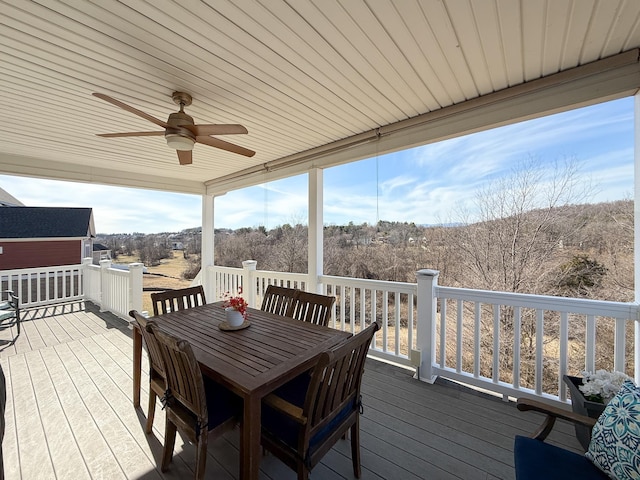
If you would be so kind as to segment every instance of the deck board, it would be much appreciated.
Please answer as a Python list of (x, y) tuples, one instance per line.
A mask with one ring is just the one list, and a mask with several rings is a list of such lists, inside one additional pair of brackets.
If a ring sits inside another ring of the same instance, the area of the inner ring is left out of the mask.
[[(164, 412), (158, 402), (152, 435), (144, 434), (148, 396), (147, 359), (143, 354), (142, 409), (132, 408), (132, 339), (128, 323), (110, 314), (100, 312), (91, 304), (76, 303), (26, 311), (21, 334), (12, 345), (15, 327), (0, 329), (0, 362), (7, 378), (6, 430), (3, 444), (6, 479), (118, 479), (155, 480), (189, 478), (193, 476), (195, 450), (178, 436), (171, 468), (163, 474), (158, 467), (161, 454), (164, 428)], [(529, 434), (542, 420), (538, 413), (517, 411), (514, 404), (446, 381), (430, 385), (414, 380), (412, 371), (370, 359), (367, 363), (362, 387), (364, 411), (361, 421), (362, 479), (369, 480), (400, 478), (404, 480), (443, 479), (497, 480), (513, 478), (513, 439), (516, 434)], [(206, 479), (238, 479), (239, 433), (238, 428), (209, 443)], [(340, 441), (311, 473), (314, 480), (353, 479), (349, 441)], [(271, 454), (261, 460), (261, 479), (295, 480), (295, 474)], [(561, 423), (551, 436), (551, 441), (580, 451), (571, 426)]]

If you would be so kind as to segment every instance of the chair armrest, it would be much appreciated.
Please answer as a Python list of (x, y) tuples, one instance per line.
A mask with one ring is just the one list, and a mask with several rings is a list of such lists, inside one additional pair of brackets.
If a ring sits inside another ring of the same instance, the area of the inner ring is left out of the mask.
[(591, 428), (596, 424), (597, 420), (593, 418), (581, 415), (531, 399), (523, 398), (517, 399), (517, 408), (521, 411), (535, 411), (546, 415), (544, 422), (530, 437), (539, 440), (545, 440), (555, 424), (555, 420), (558, 418)]
[(307, 417), (303, 415), (303, 410), (299, 407), (274, 394), (270, 394), (263, 399), (263, 402), (270, 407), (282, 413), (299, 424), (304, 425), (307, 421)]
[(14, 290), (4, 290), (0, 291), (0, 298), (6, 294), (7, 294), (7, 302), (11, 307), (12, 308), (18, 310), (19, 308), (19, 299), (17, 295), (12, 291)]

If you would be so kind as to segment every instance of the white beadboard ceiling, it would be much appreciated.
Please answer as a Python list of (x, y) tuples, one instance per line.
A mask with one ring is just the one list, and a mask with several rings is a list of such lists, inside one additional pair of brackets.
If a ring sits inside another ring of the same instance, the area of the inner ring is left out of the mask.
[[(362, 158), (373, 151), (381, 153), (576, 105), (634, 93), (640, 83), (635, 49), (640, 47), (640, 0), (183, 0), (94, 0), (0, 0), (0, 100), (4, 113), (0, 129), (0, 173), (152, 188), (193, 193), (212, 193), (301, 171), (309, 166), (325, 166)], [(191, 93), (194, 103), (185, 110), (199, 123), (242, 123), (250, 134), (219, 137), (258, 152), (252, 159), (198, 144), (194, 148), (192, 165), (182, 167), (162, 137), (100, 138), (95, 133), (157, 130), (153, 124), (90, 95), (102, 92), (163, 120), (177, 109), (170, 96), (174, 90)], [(623, 53), (628, 52), (621, 63), (633, 65), (621, 75), (617, 70), (595, 83), (572, 87), (554, 94), (538, 79), (566, 71), (568, 76), (548, 84), (568, 83), (572, 71), (600, 71), (605, 67), (574, 68)], [(497, 108), (512, 92), (527, 92), (528, 85), (541, 85), (539, 97), (523, 97), (495, 118), (481, 108)], [(449, 112), (468, 112), (479, 107), (485, 123), (475, 123), (468, 118), (443, 126)], [(406, 132), (387, 145), (380, 138), (394, 130)], [(422, 129), (403, 130), (414, 123)], [(376, 148), (365, 146), (378, 140)]]

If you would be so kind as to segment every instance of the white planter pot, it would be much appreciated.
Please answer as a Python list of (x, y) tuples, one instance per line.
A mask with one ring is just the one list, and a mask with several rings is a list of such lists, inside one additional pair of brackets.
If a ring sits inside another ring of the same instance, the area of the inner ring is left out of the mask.
[(235, 327), (240, 326), (244, 322), (244, 318), (240, 312), (232, 307), (226, 307), (225, 310), (226, 321), (229, 326)]

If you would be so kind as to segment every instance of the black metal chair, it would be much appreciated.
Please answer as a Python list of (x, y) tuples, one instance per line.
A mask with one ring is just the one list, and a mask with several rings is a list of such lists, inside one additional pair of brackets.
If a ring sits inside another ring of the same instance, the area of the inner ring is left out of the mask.
[(20, 336), (20, 304), (18, 296), (11, 290), (0, 291), (0, 324), (2, 324), (8, 320), (14, 320), (8, 326), (15, 325), (17, 330), (17, 336)]

